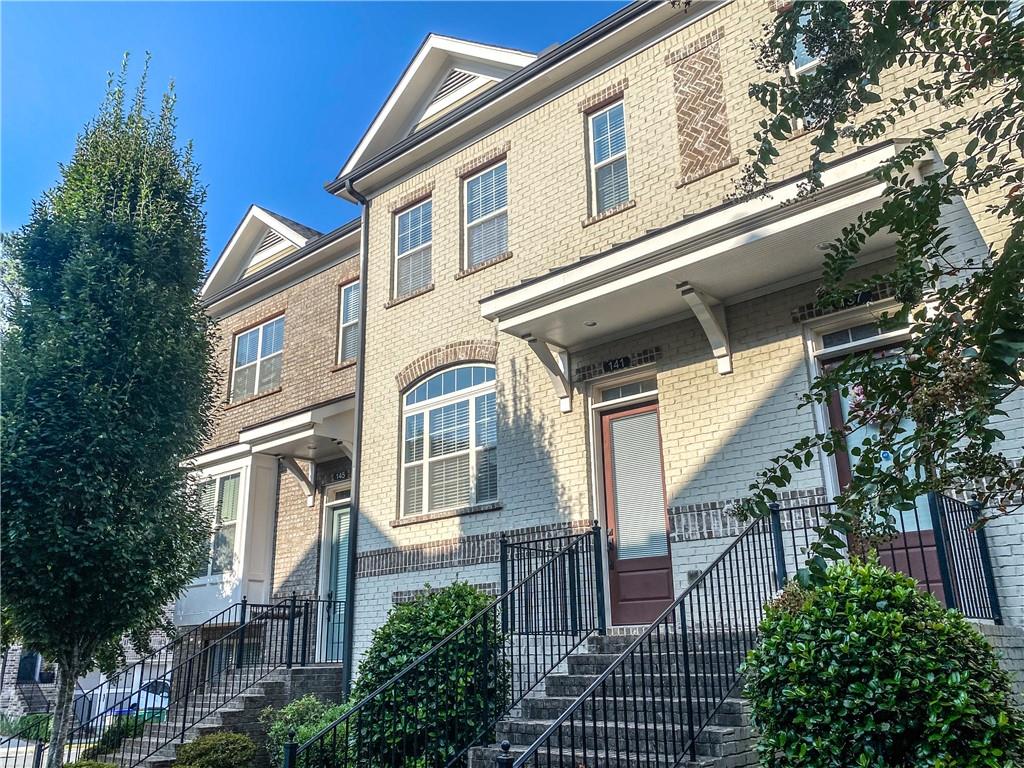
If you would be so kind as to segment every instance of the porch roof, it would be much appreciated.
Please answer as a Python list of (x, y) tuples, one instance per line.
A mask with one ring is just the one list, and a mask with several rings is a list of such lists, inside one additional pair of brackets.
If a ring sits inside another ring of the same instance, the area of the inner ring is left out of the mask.
[[(876, 207), (886, 186), (871, 173), (902, 148), (898, 142), (889, 142), (860, 152), (832, 165), (823, 174), (823, 188), (811, 196), (799, 196), (801, 177), (776, 184), (766, 195), (723, 205), (655, 231), (624, 244), (499, 291), (481, 301), (481, 313), (505, 333), (566, 350), (581, 349), (595, 343), (660, 325), (675, 319), (696, 315), (711, 337), (717, 314), (723, 338), (726, 333), (720, 307), (818, 277), (822, 255), (817, 245), (831, 240), (859, 214)], [(895, 240), (888, 232), (873, 237), (869, 250), (878, 257)]]

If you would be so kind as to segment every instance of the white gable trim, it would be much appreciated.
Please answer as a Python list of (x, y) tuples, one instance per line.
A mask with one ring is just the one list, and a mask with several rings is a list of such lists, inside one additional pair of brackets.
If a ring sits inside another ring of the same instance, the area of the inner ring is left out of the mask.
[(297, 248), (303, 247), (311, 239), (264, 209), (253, 203), (237, 227), (231, 238), (214, 264), (201, 289), (201, 297), (227, 287), (227, 281), (236, 279), (246, 267), (248, 262), (254, 255), (268, 228), (278, 233), (284, 238), (284, 242), (279, 244), (282, 249), (290, 244)]
[(533, 62), (537, 56), (522, 51), (486, 45), (430, 33), (424, 41), (340, 173), (344, 175), (357, 166), (386, 126), (398, 120), (401, 127), (395, 134), (398, 138), (404, 138), (415, 124), (421, 120), (428, 105), (446, 75), (453, 68), (469, 71), (492, 80), (498, 80)]

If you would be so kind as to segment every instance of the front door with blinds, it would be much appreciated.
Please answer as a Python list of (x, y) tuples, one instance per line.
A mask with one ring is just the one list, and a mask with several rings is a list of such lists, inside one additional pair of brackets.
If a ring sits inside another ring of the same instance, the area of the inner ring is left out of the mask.
[(602, 413), (602, 429), (605, 497), (609, 540), (609, 582), (612, 620), (614, 624), (646, 624), (656, 618), (673, 599), (673, 582), (669, 547), (657, 403)]

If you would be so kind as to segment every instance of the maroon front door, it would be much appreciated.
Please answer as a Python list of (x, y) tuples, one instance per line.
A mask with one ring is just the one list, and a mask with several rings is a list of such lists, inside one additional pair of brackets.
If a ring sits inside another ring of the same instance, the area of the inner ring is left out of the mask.
[[(880, 563), (894, 570), (907, 574), (916, 579), (922, 588), (932, 593), (943, 604), (945, 599), (935, 536), (927, 496), (917, 498), (915, 510), (902, 512), (894, 512), (898, 534), (890, 541), (877, 543), (876, 547)], [(861, 428), (849, 435), (843, 450), (835, 454), (838, 479), (844, 490), (852, 478), (851, 457), (850, 450), (874, 430), (870, 425)], [(849, 414), (850, 401), (836, 390), (832, 395), (828, 408), (830, 424), (835, 428), (840, 428)], [(912, 429), (912, 422), (906, 426)]]
[(647, 624), (657, 617), (673, 599), (673, 582), (669, 545), (657, 403), (602, 414), (604, 486), (609, 542), (609, 572), (612, 624)]

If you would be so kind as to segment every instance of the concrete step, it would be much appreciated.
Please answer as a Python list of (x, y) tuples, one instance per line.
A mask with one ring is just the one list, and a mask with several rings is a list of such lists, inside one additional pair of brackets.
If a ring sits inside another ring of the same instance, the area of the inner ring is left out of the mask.
[[(726, 632), (709, 634), (701, 633), (689, 633), (685, 639), (691, 652), (706, 650), (730, 651), (740, 647), (753, 648), (757, 641), (757, 633), (752, 630), (731, 630)], [(594, 653), (603, 653), (622, 654), (636, 639), (637, 635), (593, 635), (588, 638), (587, 651)], [(642, 643), (645, 649), (667, 649), (673, 651), (681, 651), (684, 643), (683, 635), (672, 632), (653, 634)]]

